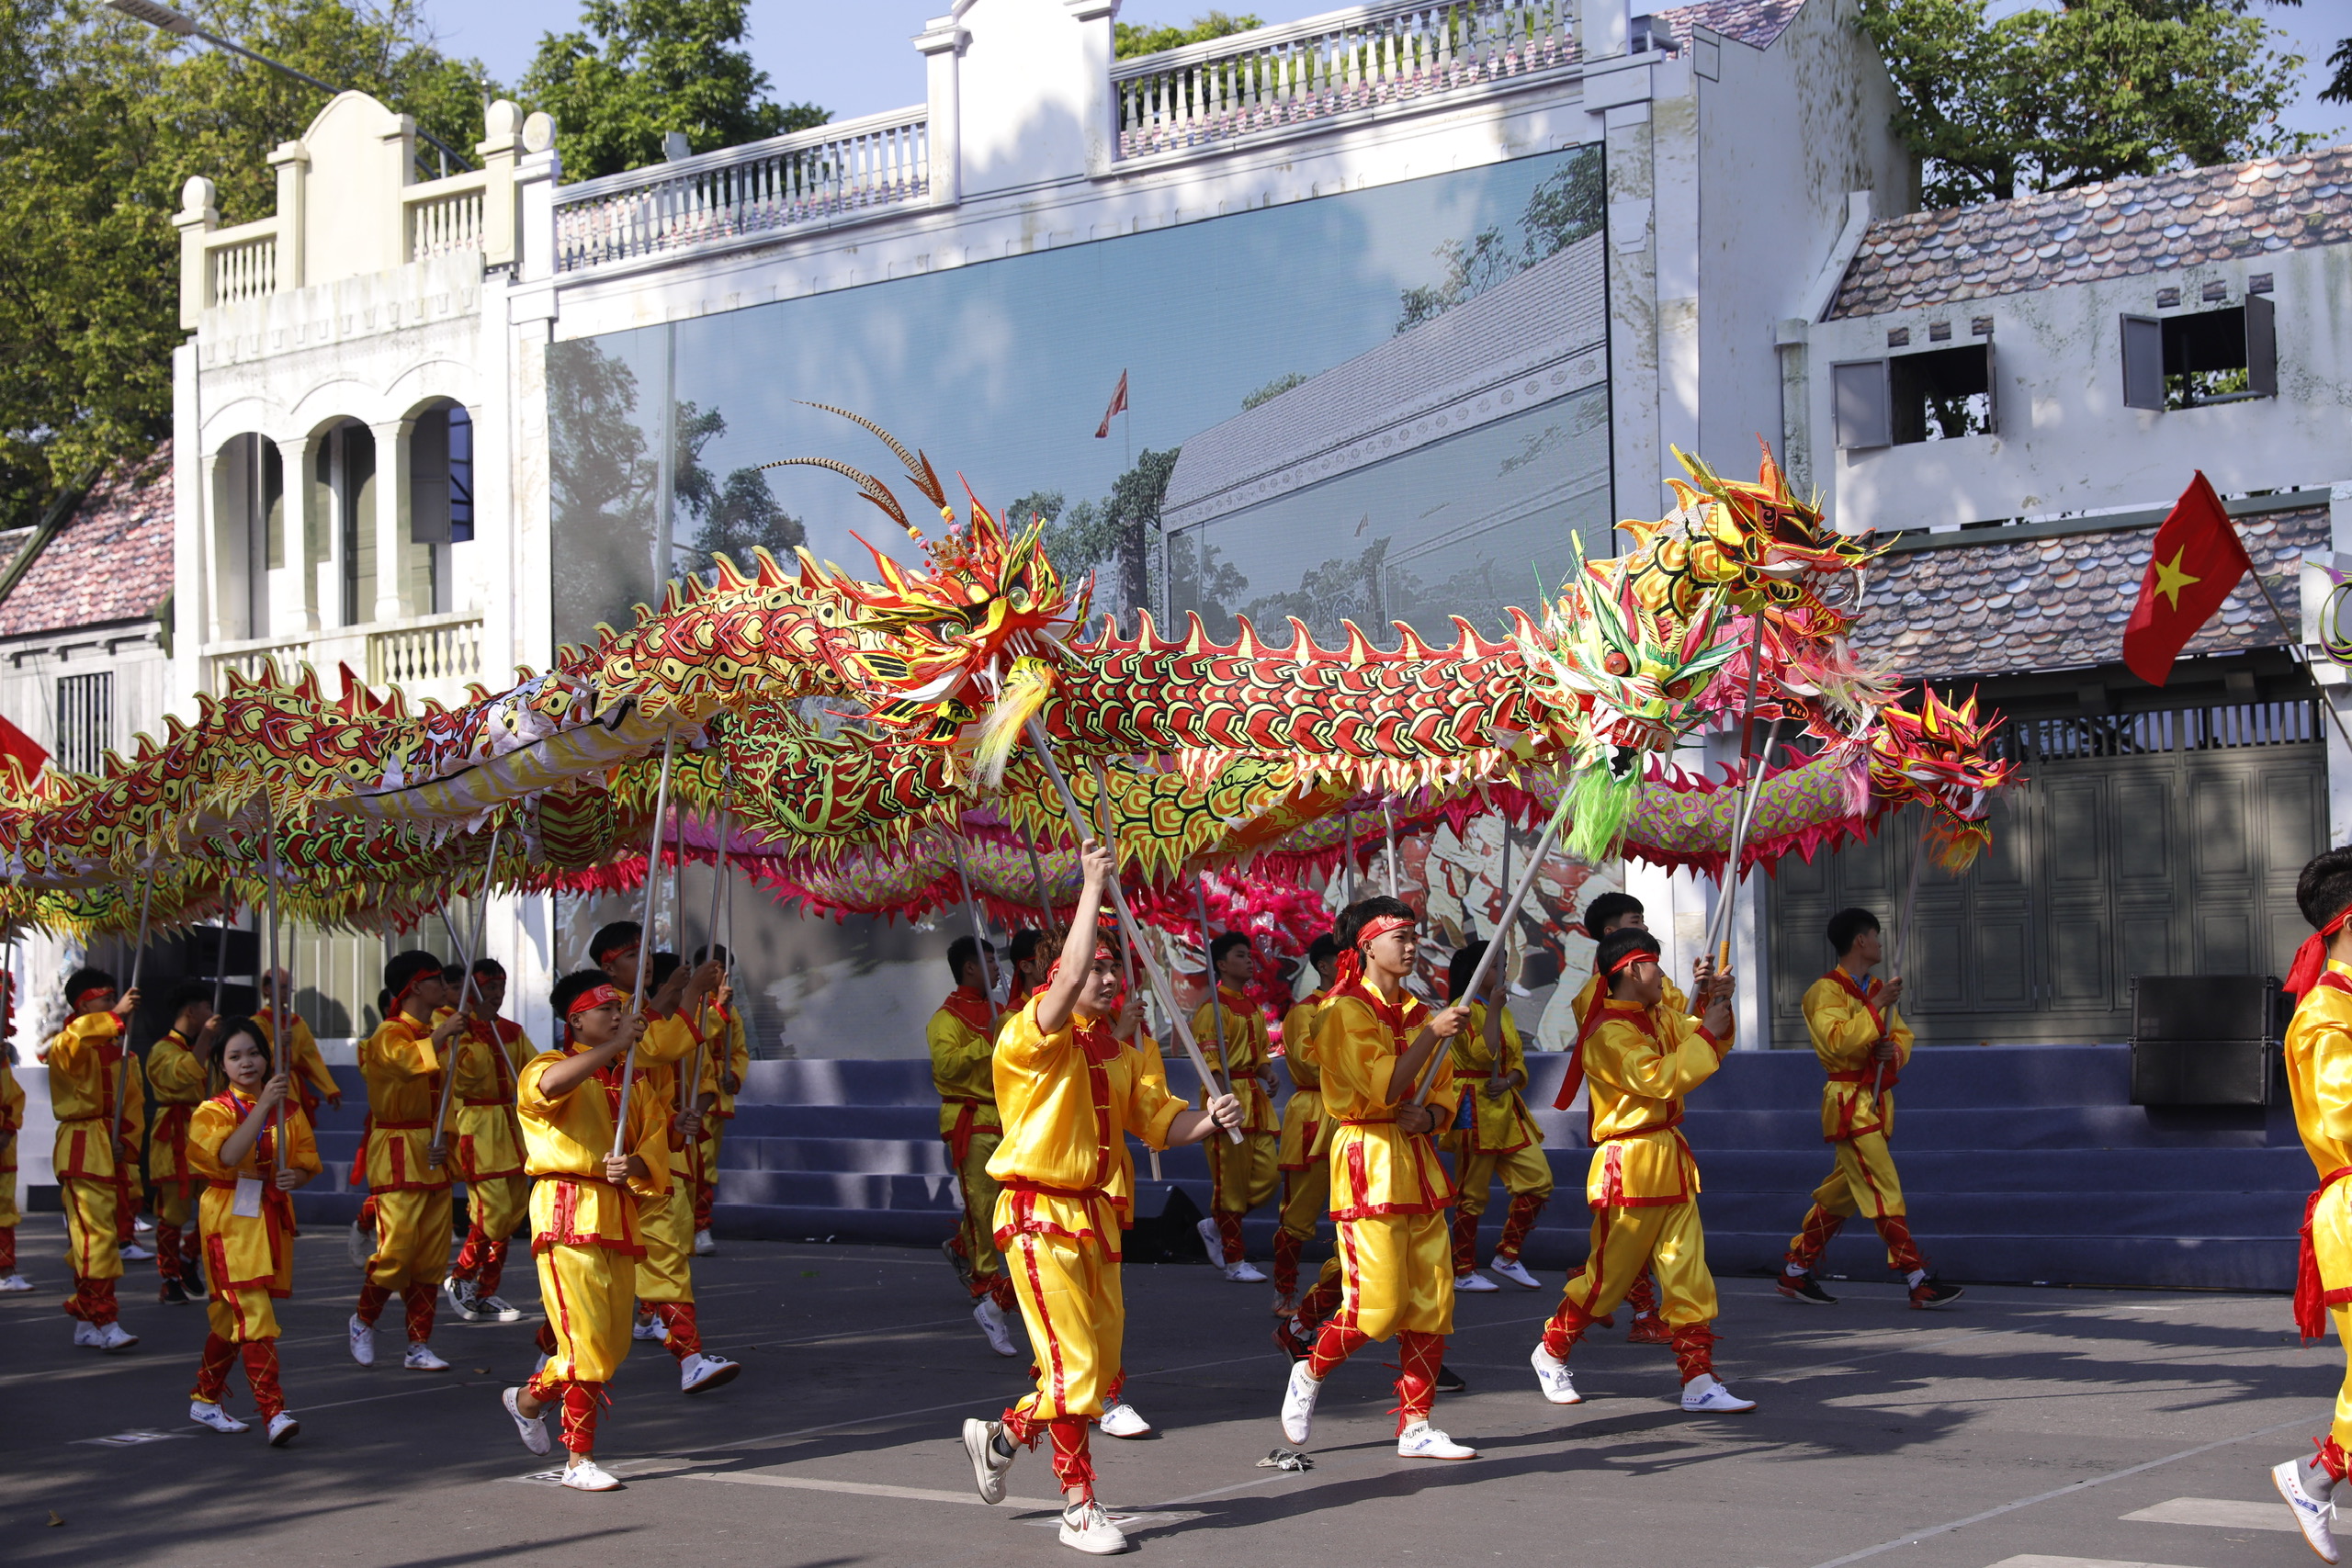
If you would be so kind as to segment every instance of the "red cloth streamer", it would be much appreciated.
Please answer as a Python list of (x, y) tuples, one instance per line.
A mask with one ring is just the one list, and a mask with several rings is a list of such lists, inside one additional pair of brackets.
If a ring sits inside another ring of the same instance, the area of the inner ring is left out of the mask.
[(2286, 992), (2300, 998), (2312, 988), (2325, 971), (2327, 942), (2352, 919), (2352, 905), (2348, 905), (2300, 946), (2282, 987)]
[(2295, 1324), (2302, 1339), (2314, 1340), (2324, 1337), (2327, 1325), (2325, 1292), (2319, 1270), (2312, 1234), (2313, 1216), (2319, 1201), (2331, 1187), (2352, 1173), (2352, 1167), (2340, 1167), (2327, 1174), (2307, 1201), (2306, 1212), (2300, 1232), (2298, 1276), (2293, 1299)]

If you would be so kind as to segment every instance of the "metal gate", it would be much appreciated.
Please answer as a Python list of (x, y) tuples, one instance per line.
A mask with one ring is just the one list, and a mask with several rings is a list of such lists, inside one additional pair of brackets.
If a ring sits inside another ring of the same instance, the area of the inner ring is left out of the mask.
[[(2003, 747), (2021, 763), (2026, 780), (1996, 801), (1993, 846), (1959, 879), (1928, 867), (1918, 895), (1905, 1010), (1924, 1043), (2114, 1043), (2129, 1038), (2131, 978), (2139, 974), (2281, 974), (2307, 931), (2292, 900), (2297, 873), (2327, 841), (2327, 780), (2321, 716), (2314, 699), (2154, 713), (2013, 722), (2001, 731)], [(1919, 816), (1911, 810), (1869, 842), (1780, 867), (1770, 891), (1773, 1045), (1803, 1048), (1807, 1039), (1799, 1004), (1804, 990), (1835, 961), (1822, 932), (1831, 912), (1852, 904), (1872, 908), (1891, 927)]]

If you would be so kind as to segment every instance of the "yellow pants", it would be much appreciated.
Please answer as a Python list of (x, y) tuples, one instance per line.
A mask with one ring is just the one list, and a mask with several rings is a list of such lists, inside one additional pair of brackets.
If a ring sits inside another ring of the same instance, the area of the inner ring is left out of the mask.
[(119, 1190), (112, 1180), (61, 1179), (61, 1199), (66, 1216), (69, 1236), (69, 1261), (77, 1279), (119, 1279), (123, 1273), (118, 1235)]
[(1204, 1145), (1213, 1177), (1213, 1211), (1222, 1213), (1245, 1213), (1273, 1200), (1279, 1182), (1279, 1138), (1275, 1133), (1246, 1132), (1238, 1144), (1221, 1134), (1214, 1135)]
[(17, 1134), (13, 1133), (0, 1133), (0, 1229), (13, 1229), (21, 1220), (17, 1191)]
[(1003, 1269), (993, 1235), (994, 1216), (1001, 1187), (986, 1168), (1001, 1141), (1000, 1133), (976, 1130), (971, 1136), (966, 1156), (956, 1172), (963, 1204), (963, 1218), (956, 1233), (977, 1279), (994, 1280)]
[(1487, 1204), (1490, 1186), (1498, 1174), (1510, 1195), (1549, 1195), (1554, 1186), (1552, 1168), (1540, 1145), (1531, 1145), (1521, 1149), (1501, 1153), (1472, 1152), (1459, 1157), (1458, 1203), (1461, 1213), (1471, 1215), (1482, 1214)]
[(1441, 1213), (1337, 1221), (1338, 1254), (1342, 1271), (1342, 1299), (1336, 1320), (1378, 1342), (1401, 1331), (1445, 1335), (1452, 1333), (1454, 1292), (1448, 1215)]
[(599, 1247), (552, 1246), (537, 1251), (535, 1259), (548, 1325), (556, 1343), (543, 1375), (555, 1381), (609, 1383), (631, 1348), (634, 1273), (631, 1258)]
[(275, 1314), (273, 1299), (266, 1289), (254, 1286), (224, 1292), (216, 1292), (207, 1300), (207, 1315), (211, 1333), (232, 1343), (244, 1343), (277, 1337), (280, 1331)]
[(520, 1173), (469, 1181), (466, 1191), (470, 1223), (480, 1225), (492, 1240), (504, 1240), (513, 1236), (526, 1221), (530, 1186), (528, 1178)]
[(1705, 1324), (1719, 1314), (1716, 1290), (1705, 1260), (1703, 1234), (1695, 1202), (1685, 1201), (1661, 1206), (1600, 1208), (1595, 1211), (1589, 1257), (1581, 1269), (1567, 1280), (1563, 1295), (1589, 1318), (1611, 1314), (1645, 1267), (1654, 1271), (1660, 1296), (1659, 1317), (1668, 1325)]
[(1313, 1239), (1318, 1223), (1329, 1217), (1330, 1176), (1329, 1158), (1316, 1159), (1303, 1169), (1282, 1171), (1283, 1199), (1280, 1213), (1280, 1229), (1306, 1242)]
[(367, 1269), (368, 1283), (395, 1292), (414, 1282), (438, 1287), (447, 1273), (452, 1234), (452, 1189), (444, 1186), (431, 1189), (392, 1189), (375, 1193), (378, 1240)]
[(159, 1183), (153, 1189), (155, 1215), (161, 1224), (185, 1229), (192, 1224), (197, 1209), (192, 1193), (175, 1183)]
[(1813, 1201), (1826, 1212), (1842, 1217), (1859, 1214), (1874, 1221), (1883, 1217), (1906, 1214), (1904, 1195), (1884, 1134), (1874, 1132), (1836, 1143), (1834, 1169), (1813, 1194)]
[(1119, 1377), (1122, 1368), (1124, 1310), (1120, 1265), (1107, 1258), (1094, 1240), (1081, 1243), (1061, 1236), (1028, 1234), (1012, 1236), (1005, 1256), (1036, 1363), (1037, 1388), (1014, 1407), (1038, 1422), (1067, 1416), (1097, 1416), (1102, 1412), (1102, 1395)]
[(694, 1235), (691, 1180), (673, 1169), (668, 1191), (661, 1198), (638, 1198), (639, 1236), (645, 1247), (644, 1256), (635, 1261), (634, 1293), (640, 1301), (692, 1303), (695, 1299), (691, 1270), (691, 1251)]

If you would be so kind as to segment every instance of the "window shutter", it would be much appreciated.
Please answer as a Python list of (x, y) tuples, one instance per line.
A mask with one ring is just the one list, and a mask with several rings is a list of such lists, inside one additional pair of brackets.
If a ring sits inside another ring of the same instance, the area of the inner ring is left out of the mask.
[(1832, 384), (1838, 446), (1843, 449), (1866, 449), (1891, 446), (1891, 400), (1887, 363), (1882, 359), (1836, 364), (1832, 366)]
[(417, 419), (410, 437), (409, 451), (411, 494), (411, 542), (438, 546), (451, 542), (448, 420), (447, 405), (432, 409)]
[(2250, 294), (2245, 298), (2244, 309), (2248, 392), (2258, 397), (2276, 397), (2278, 392), (2275, 323), (2275, 302), (2268, 296)]
[(2163, 331), (2162, 321), (2154, 318), (2126, 315), (2120, 317), (2120, 331), (2124, 406), (2131, 408), (2162, 411), (2165, 406)]
[(1987, 338), (1983, 342), (1986, 434), (1998, 434), (2000, 430), (1997, 383), (1997, 364), (1993, 339)]

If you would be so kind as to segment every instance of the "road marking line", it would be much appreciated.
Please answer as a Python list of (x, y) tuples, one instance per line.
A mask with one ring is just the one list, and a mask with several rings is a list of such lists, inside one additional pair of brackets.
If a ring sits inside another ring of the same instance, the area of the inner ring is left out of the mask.
[[(978, 1495), (972, 1494), (854, 1482), (750, 1472), (720, 1473), (696, 1471), (682, 1478), (741, 1484), (835, 1493), (903, 1500), (988, 1506)], [(1008, 1496), (1001, 1505), (1025, 1510), (1046, 1510), (1059, 1515), (1062, 1501)]]
[(1992, 1565), (1991, 1568), (2177, 1568), (2174, 1565), (2112, 1560), (2098, 1560), (2041, 1554), (2029, 1554), (2010, 1557)]
[(2301, 1529), (2291, 1513), (2280, 1503), (2180, 1496), (2121, 1516), (2122, 1520), (2270, 1530), (2294, 1534)]

